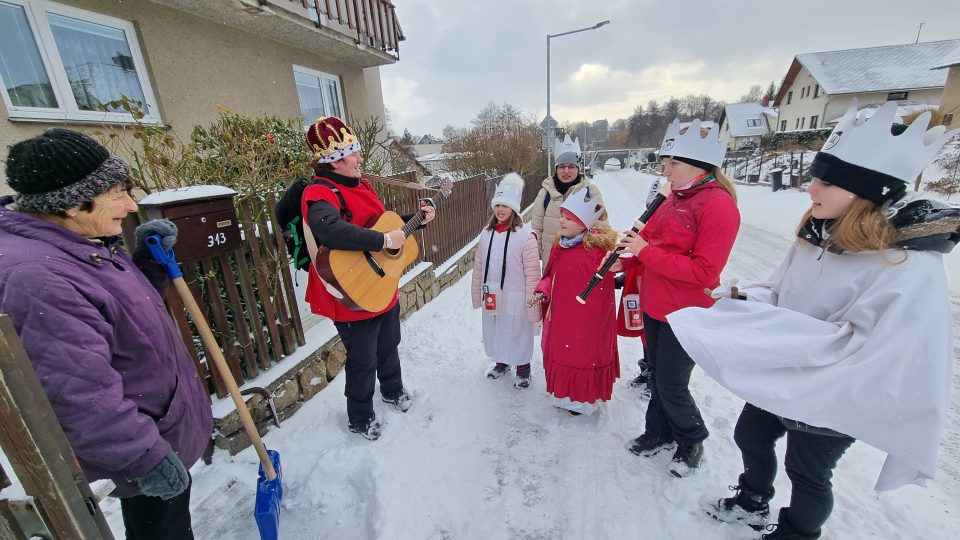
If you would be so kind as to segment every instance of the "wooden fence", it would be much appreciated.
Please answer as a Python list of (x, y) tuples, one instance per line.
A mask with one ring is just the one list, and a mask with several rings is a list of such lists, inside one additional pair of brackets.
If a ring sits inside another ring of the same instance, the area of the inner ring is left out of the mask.
[[(244, 240), (243, 247), (230, 253), (181, 264), (185, 281), (204, 312), (237, 384), (252, 379), (306, 343), (283, 237), (272, 233), (280, 230), (275, 211), (278, 194), (268, 194), (256, 205), (247, 202), (237, 205), (238, 217)], [(450, 198), (438, 205), (437, 217), (429, 226), (415, 233), (421, 247), (419, 258), (411, 266), (424, 261), (440, 265), (474, 240), (491, 215), (489, 202), (499, 180), (476, 176), (454, 183)], [(183, 340), (187, 344), (198, 372), (208, 385), (208, 389), (219, 397), (227, 396), (226, 386), (219, 373), (205, 362), (210, 353), (198, 337), (179, 297), (171, 291), (166, 300)], [(413, 214), (419, 207), (419, 199), (436, 195), (436, 189), (420, 187), (412, 173), (403, 173), (394, 178), (368, 176), (387, 208), (401, 214)], [(527, 178), (523, 196), (524, 206), (528, 205), (539, 190), (542, 178)], [(126, 223), (127, 238), (139, 221)], [(265, 207), (269, 209), (268, 213), (254, 210)]]

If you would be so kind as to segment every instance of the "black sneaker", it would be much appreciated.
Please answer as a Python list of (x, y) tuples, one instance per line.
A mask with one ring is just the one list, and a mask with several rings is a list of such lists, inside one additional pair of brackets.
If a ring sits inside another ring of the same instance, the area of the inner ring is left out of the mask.
[(368, 440), (377, 440), (381, 435), (381, 427), (378, 421), (373, 417), (368, 420), (349, 424), (349, 432), (358, 433)]
[(738, 485), (728, 487), (737, 493), (734, 496), (720, 499), (704, 499), (699, 502), (706, 514), (719, 521), (731, 523), (738, 523), (746, 525), (758, 531), (762, 530), (767, 524), (769, 516), (769, 507), (768, 503), (772, 498), (774, 492), (772, 488), (767, 494), (755, 491), (746, 486), (741, 475)]
[(703, 447), (702, 442), (696, 442), (690, 444), (678, 443), (675, 453), (669, 466), (669, 470), (675, 477), (682, 478), (691, 475), (697, 471), (701, 463), (703, 452)]
[(496, 379), (500, 377), (505, 374), (509, 369), (509, 365), (501, 363), (496, 363), (494, 366), (487, 370), (486, 375), (487, 378)]
[(768, 525), (766, 528), (770, 533), (761, 535), (761, 540), (815, 540), (819, 539), (821, 535), (819, 530), (814, 533), (803, 533), (795, 529), (788, 519), (787, 512), (788, 508), (781, 508), (779, 512), (777, 523)]
[(393, 397), (381, 396), (383, 402), (393, 405), (398, 410), (402, 412), (407, 412), (412, 405), (412, 398), (406, 393), (405, 389), (401, 389), (397, 395)]
[(639, 456), (650, 457), (664, 451), (672, 450), (675, 446), (675, 442), (670, 439), (655, 438), (650, 437), (646, 432), (632, 441), (629, 447), (629, 451)]

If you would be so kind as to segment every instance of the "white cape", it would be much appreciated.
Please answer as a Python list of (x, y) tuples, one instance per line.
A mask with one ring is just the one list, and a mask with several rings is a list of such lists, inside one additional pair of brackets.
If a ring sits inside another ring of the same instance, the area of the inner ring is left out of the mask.
[[(952, 320), (941, 254), (909, 251), (901, 264), (886, 263), (877, 252), (833, 254), (798, 240), (769, 283), (746, 289), (747, 296), (758, 301), (720, 300), (713, 308), (685, 308), (667, 317), (682, 346), (708, 374), (739, 397), (774, 414), (847, 434), (889, 454), (876, 482), (876, 490), (890, 490), (909, 483), (921, 484), (934, 476), (939, 442), (947, 417), (953, 351)], [(888, 261), (903, 260), (902, 251), (887, 251)]]

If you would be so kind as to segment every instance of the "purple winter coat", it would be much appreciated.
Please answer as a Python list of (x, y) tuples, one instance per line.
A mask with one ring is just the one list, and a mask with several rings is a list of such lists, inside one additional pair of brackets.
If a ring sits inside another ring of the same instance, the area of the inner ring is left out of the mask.
[[(212, 434), (212, 415), (208, 397), (189, 354), (164, 305), (163, 295), (113, 240), (106, 245), (88, 239), (55, 224), (7, 208), (13, 198), (0, 196), (0, 312), (9, 315), (88, 481), (109, 478), (118, 486), (112, 496), (129, 497), (141, 494), (135, 480), (156, 466), (172, 448), (188, 469), (199, 459)], [(165, 277), (157, 280), (160, 287), (168, 283)]]

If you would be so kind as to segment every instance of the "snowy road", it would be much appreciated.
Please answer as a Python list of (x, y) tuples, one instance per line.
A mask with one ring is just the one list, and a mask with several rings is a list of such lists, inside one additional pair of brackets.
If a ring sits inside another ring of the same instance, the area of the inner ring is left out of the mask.
[[(283, 539), (624, 539), (743, 539), (757, 537), (752, 531), (717, 523), (697, 510), (700, 495), (725, 496), (740, 470), (739, 454), (732, 440), (732, 428), (743, 403), (696, 369), (691, 386), (709, 427), (704, 468), (694, 477), (676, 480), (665, 470), (670, 454), (641, 459), (626, 451), (627, 442), (642, 431), (645, 403), (627, 384), (641, 349), (638, 340), (621, 339), (622, 376), (604, 413), (590, 417), (572, 417), (554, 410), (545, 392), (540, 354), (534, 356), (532, 388), (516, 391), (509, 376), (493, 382), (483, 377), (487, 365), (480, 340), (480, 313), (470, 308), (467, 277), (404, 322), (401, 349), (405, 381), (416, 402), (406, 415), (375, 403), (385, 436), (373, 443), (347, 432), (342, 374), (279, 429), (271, 429), (265, 442), (282, 453), (285, 491), (280, 527)], [(836, 509), (823, 538), (953, 538), (960, 529), (960, 454), (960, 411), (955, 397), (937, 478), (928, 488), (908, 487), (877, 497), (872, 488), (884, 454), (858, 442), (841, 461), (836, 478)], [(252, 513), (257, 456), (249, 449), (234, 457), (218, 450), (212, 466), (194, 467), (193, 513), (197, 539), (258, 539)], [(798, 191), (771, 193), (767, 187), (739, 187), (744, 223), (725, 275), (746, 282), (766, 278), (788, 248), (796, 221), (808, 205), (808, 196)], [(632, 171), (599, 174), (595, 179), (609, 205), (614, 225), (622, 231), (638, 216), (651, 178)], [(789, 485), (781, 472), (772, 508), (788, 503)], [(121, 528), (115, 500), (107, 506), (111, 522)], [(954, 320), (960, 320), (960, 303), (953, 288)], [(955, 369), (954, 388), (960, 387), (960, 376)]]

